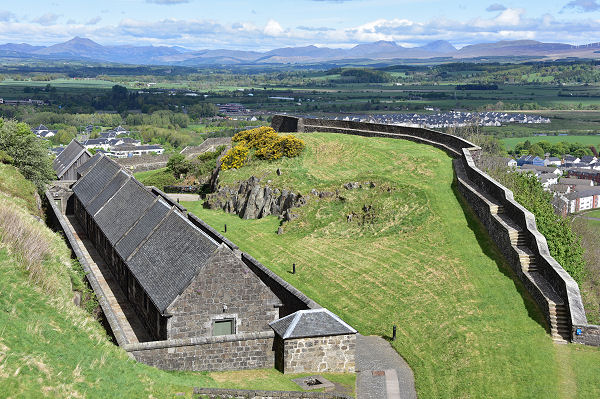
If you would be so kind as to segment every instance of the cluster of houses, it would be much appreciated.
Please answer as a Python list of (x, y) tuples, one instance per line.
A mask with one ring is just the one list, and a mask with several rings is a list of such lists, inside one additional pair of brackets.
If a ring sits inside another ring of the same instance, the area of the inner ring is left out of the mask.
[(516, 160), (512, 159), (507, 160), (507, 166), (515, 167), (517, 171), (533, 173), (537, 176), (544, 188), (554, 194), (553, 204), (558, 213), (565, 215), (569, 213), (575, 213), (600, 207), (600, 159), (594, 156), (585, 156), (580, 158), (568, 155), (561, 158), (547, 156), (543, 159), (537, 156), (528, 155), (520, 157)]
[[(159, 145), (150, 144), (146, 145), (142, 145), (141, 141), (126, 136), (130, 133), (120, 125), (116, 128), (100, 133), (97, 138), (83, 140), (82, 144), (86, 150), (93, 150), (104, 154), (114, 158), (126, 158), (150, 154), (155, 154), (159, 155), (164, 153), (164, 148)], [(41, 125), (33, 131), (39, 137), (48, 138), (53, 136), (57, 132), (48, 130), (45, 126)], [(64, 147), (58, 147), (51, 150), (56, 155), (60, 154)], [(88, 133), (91, 131), (90, 126), (85, 128)], [(43, 134), (47, 130), (46, 136), (43, 136), (37, 133)], [(39, 130), (42, 128), (46, 130)]]
[(26, 99), (22, 100), (8, 100), (1, 98), (0, 99), (0, 104), (11, 105), (15, 106), (26, 105), (32, 105), (36, 106), (47, 105), (49, 104), (43, 100)]
[(532, 124), (545, 124), (550, 123), (550, 119), (537, 115), (517, 114), (491, 111), (487, 112), (466, 112), (452, 111), (452, 112), (429, 114), (420, 114), (414, 113), (382, 115), (366, 115), (346, 116), (342, 120), (397, 125), (412, 127), (437, 128), (460, 127), (476, 125), (481, 126), (500, 126), (511, 123)]

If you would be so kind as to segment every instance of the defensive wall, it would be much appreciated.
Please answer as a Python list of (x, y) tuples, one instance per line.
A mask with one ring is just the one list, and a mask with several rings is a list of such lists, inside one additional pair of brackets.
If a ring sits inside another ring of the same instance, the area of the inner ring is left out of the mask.
[(554, 339), (590, 345), (600, 346), (600, 326), (588, 324), (583, 305), (579, 288), (575, 281), (550, 254), (545, 237), (538, 231), (534, 215), (514, 200), (513, 193), (476, 166), (475, 161), (480, 154), (481, 148), (459, 137), (428, 129), (359, 122), (305, 118), (277, 115), (272, 118), (272, 127), (279, 132), (297, 132), (301, 133), (320, 132), (338, 133), (372, 137), (403, 139), (434, 146), (443, 150), (454, 158), (453, 164), (456, 176), (457, 188), (476, 214), (515, 272), (537, 303), (544, 314)]
[[(72, 229), (67, 219), (67, 213), (72, 209), (73, 193), (67, 186), (75, 181), (56, 185), (46, 192), (48, 221), (51, 226), (63, 233), (74, 255), (82, 265), (89, 283), (96, 295), (107, 322), (118, 345), (128, 352), (131, 357), (139, 361), (162, 369), (203, 371), (272, 368), (275, 362), (275, 334), (272, 330), (223, 336), (200, 337), (144, 342), (132, 342), (124, 326), (123, 315), (111, 305), (111, 293), (105, 292), (92, 269), (91, 258), (81, 243), (84, 237), (79, 237)], [(249, 255), (240, 251), (238, 247), (213, 228), (194, 215), (186, 212), (185, 208), (169, 199), (166, 195), (156, 188), (150, 188), (155, 195), (161, 195), (187, 215), (188, 220), (220, 244), (228, 246), (270, 288), (281, 301), (280, 317), (302, 310), (320, 308), (320, 306)]]

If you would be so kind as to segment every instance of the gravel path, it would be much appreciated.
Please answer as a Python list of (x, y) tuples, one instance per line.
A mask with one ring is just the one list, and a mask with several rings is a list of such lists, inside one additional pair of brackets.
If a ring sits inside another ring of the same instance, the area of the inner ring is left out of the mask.
[(357, 380), (357, 399), (417, 399), (412, 370), (404, 360), (391, 346), (385, 339), (375, 336), (363, 336), (357, 333), (356, 354)]

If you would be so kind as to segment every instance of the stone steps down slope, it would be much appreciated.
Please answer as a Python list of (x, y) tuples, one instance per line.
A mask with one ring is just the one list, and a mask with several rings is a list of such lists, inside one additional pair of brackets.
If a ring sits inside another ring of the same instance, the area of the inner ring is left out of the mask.
[[(570, 340), (571, 324), (568, 309), (561, 297), (557, 294), (550, 284), (539, 271), (535, 253), (529, 247), (526, 236), (522, 229), (504, 213), (503, 206), (469, 180), (460, 161), (454, 162), (459, 189), (464, 196), (473, 200), (469, 202), (480, 204), (480, 207), (473, 208), (484, 224), (488, 223), (500, 226), (500, 228), (492, 230), (504, 232), (504, 237), (492, 237), (507, 257), (517, 275), (529, 289), (544, 312), (550, 329), (551, 336), (556, 342), (565, 343)], [(520, 268), (513, 266), (518, 264)]]

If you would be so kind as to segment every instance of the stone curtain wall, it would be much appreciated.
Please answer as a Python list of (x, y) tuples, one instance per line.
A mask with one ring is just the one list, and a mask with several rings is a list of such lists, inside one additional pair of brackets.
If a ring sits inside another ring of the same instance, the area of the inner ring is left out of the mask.
[(282, 340), (280, 337), (276, 337), (276, 365), (281, 372), (288, 373), (314, 373), (328, 372), (351, 373), (355, 371), (355, 358), (356, 334), (349, 334), (347, 335), (303, 338)]
[(207, 337), (129, 344), (122, 347), (138, 361), (161, 369), (170, 370), (213, 371), (253, 369), (273, 367), (274, 361), (273, 342), (275, 333), (271, 332), (252, 333), (211, 337)]
[(193, 394), (194, 399), (280, 399), (352, 399), (351, 397), (333, 393), (315, 392), (274, 391), (254, 390), (220, 389), (222, 388), (194, 388)]
[(374, 137), (383, 137), (403, 139), (432, 145), (442, 149), (457, 159), (454, 163), (457, 174), (462, 173), (477, 186), (468, 188), (458, 179), (459, 189), (473, 208), (515, 270), (519, 270), (518, 275), (540, 306), (549, 322), (548, 301), (539, 290), (520, 270), (520, 264), (508, 248), (509, 242), (506, 226), (502, 226), (492, 221), (490, 205), (475, 193), (483, 191), (504, 208), (504, 213), (523, 230), (528, 247), (535, 255), (539, 271), (568, 307), (572, 342), (593, 345), (600, 345), (600, 326), (588, 325), (579, 289), (576, 283), (556, 261), (550, 256), (545, 238), (537, 229), (534, 215), (529, 212), (514, 200), (513, 193), (476, 167), (473, 159), (479, 156), (480, 148), (458, 137), (428, 129), (345, 121), (311, 119), (277, 115), (272, 120), (272, 127), (276, 130), (284, 132), (331, 132)]

